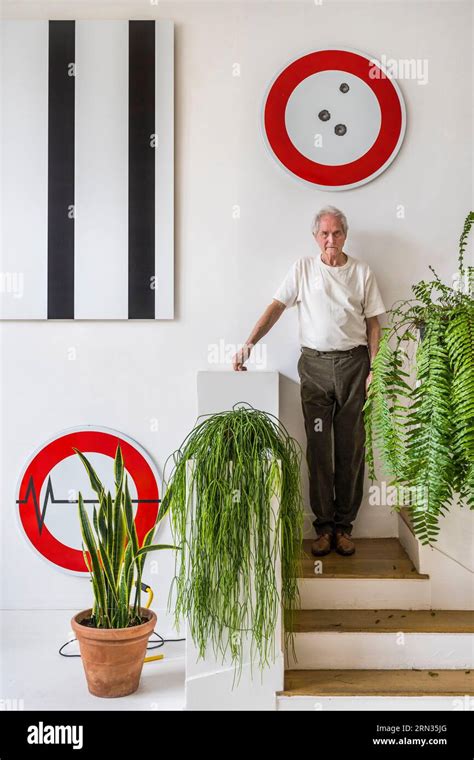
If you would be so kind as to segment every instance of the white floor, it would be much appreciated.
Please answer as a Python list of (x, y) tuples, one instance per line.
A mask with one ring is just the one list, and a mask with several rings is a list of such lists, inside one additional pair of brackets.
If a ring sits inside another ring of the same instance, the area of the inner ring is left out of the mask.
[[(154, 651), (150, 651), (148, 655), (163, 654), (165, 659), (144, 664), (139, 690), (133, 695), (116, 699), (100, 699), (89, 694), (80, 658), (67, 659), (57, 654), (60, 646), (73, 637), (70, 630), (70, 621), (74, 611), (65, 610), (43, 611), (1, 611), (1, 661), (0, 678), (2, 709), (47, 710), (178, 710), (184, 709), (185, 642), (171, 642)], [(66, 650), (69, 654), (78, 653), (77, 643), (72, 643)], [(162, 633), (158, 625), (157, 632)]]

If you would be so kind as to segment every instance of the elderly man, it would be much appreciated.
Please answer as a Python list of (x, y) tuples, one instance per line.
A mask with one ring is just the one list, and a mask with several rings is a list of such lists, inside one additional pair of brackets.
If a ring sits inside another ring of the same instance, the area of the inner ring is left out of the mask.
[(242, 348), (233, 358), (233, 369), (242, 371), (254, 345), (271, 329), (286, 308), (298, 305), (301, 353), (298, 363), (298, 371), (301, 383), (301, 400), (307, 439), (307, 459), (309, 470), (310, 502), (315, 518), (313, 522), (317, 537), (312, 544), (312, 553), (316, 556), (326, 555), (333, 548), (342, 555), (352, 555), (356, 546), (351, 538), (352, 526), (362, 501), (365, 457), (365, 432), (362, 411), (371, 377), (371, 363), (379, 347), (380, 328), (377, 316), (386, 311), (374, 275), (366, 263), (343, 252), (348, 230), (346, 216), (335, 207), (326, 206), (314, 216), (312, 234), (321, 252), (318, 256), (301, 258), (294, 263)]

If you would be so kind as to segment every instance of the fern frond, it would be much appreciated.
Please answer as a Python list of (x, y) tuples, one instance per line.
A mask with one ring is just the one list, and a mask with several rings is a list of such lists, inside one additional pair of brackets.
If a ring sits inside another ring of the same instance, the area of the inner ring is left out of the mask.
[(364, 416), (366, 431), (366, 459), (371, 480), (376, 480), (374, 449), (379, 451), (383, 465), (388, 475), (396, 479), (403, 473), (403, 467), (406, 429), (405, 425), (406, 407), (401, 401), (409, 395), (410, 387), (404, 378), (409, 376), (402, 368), (406, 357), (399, 343), (394, 351), (389, 344), (391, 333), (390, 328), (383, 328), (379, 348), (373, 363), (373, 378), (369, 388), (364, 409)]
[(456, 487), (459, 492), (461, 503), (465, 502), (474, 510), (474, 308), (465, 307), (457, 309), (446, 330), (446, 346), (453, 374), (452, 389), (452, 407), (454, 432), (453, 449), (457, 464), (457, 476)]
[(436, 538), (439, 530), (438, 519), (447, 510), (453, 495), (453, 484), (455, 480), (455, 468), (453, 458), (453, 446), (454, 430), (451, 399), (452, 376), (445, 341), (447, 321), (440, 316), (427, 323), (424, 340), (420, 342), (416, 356), (418, 384), (412, 394), (412, 402), (408, 414), (408, 426), (406, 468), (404, 475), (405, 483), (413, 490), (414, 498), (410, 506), (415, 533), (423, 544), (432, 543)]

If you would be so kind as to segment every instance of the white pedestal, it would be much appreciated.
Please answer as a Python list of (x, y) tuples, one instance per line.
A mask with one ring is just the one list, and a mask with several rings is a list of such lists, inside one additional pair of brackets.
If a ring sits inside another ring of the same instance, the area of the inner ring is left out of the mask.
[[(276, 710), (276, 692), (283, 689), (284, 671), (284, 661), (282, 647), (282, 616), (279, 610), (275, 636), (275, 661), (261, 673), (256, 663), (251, 673), (247, 650), (239, 680), (234, 682), (235, 669), (229, 661), (216, 660), (210, 645), (205, 658), (197, 661), (198, 653), (188, 628), (186, 632), (186, 667), (185, 702), (187, 710)], [(198, 372), (198, 415), (206, 415), (231, 409), (236, 402), (246, 402), (261, 410), (278, 416), (278, 372), (252, 372)], [(281, 593), (281, 569), (279, 561), (276, 571), (279, 595)], [(279, 503), (274, 503), (271, 508), (277, 513)]]

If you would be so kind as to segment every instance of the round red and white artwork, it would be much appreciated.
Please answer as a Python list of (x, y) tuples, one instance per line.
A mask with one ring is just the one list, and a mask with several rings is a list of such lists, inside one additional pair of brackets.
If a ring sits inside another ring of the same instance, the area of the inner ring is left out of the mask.
[(87, 511), (91, 518), (94, 506), (98, 507), (97, 496), (91, 487), (87, 473), (79, 457), (72, 448), (80, 450), (91, 463), (103, 485), (114, 497), (115, 491), (113, 462), (117, 448), (120, 444), (134, 510), (137, 533), (140, 545), (149, 529), (156, 523), (160, 501), (156, 468), (145, 450), (128, 436), (107, 428), (87, 426), (62, 431), (38, 448), (27, 462), (20, 477), (16, 497), (16, 506), (20, 527), (32, 548), (44, 559), (61, 569), (76, 575), (88, 574), (82, 550), (82, 540), (78, 512), (78, 491), (82, 494)]
[(314, 51), (294, 60), (275, 77), (266, 94), (263, 110), (263, 133), (268, 148), (283, 168), (298, 178), (322, 190), (346, 190), (361, 186), (379, 176), (392, 162), (400, 149), (406, 129), (406, 109), (399, 85), (372, 56), (349, 49), (335, 48)]

